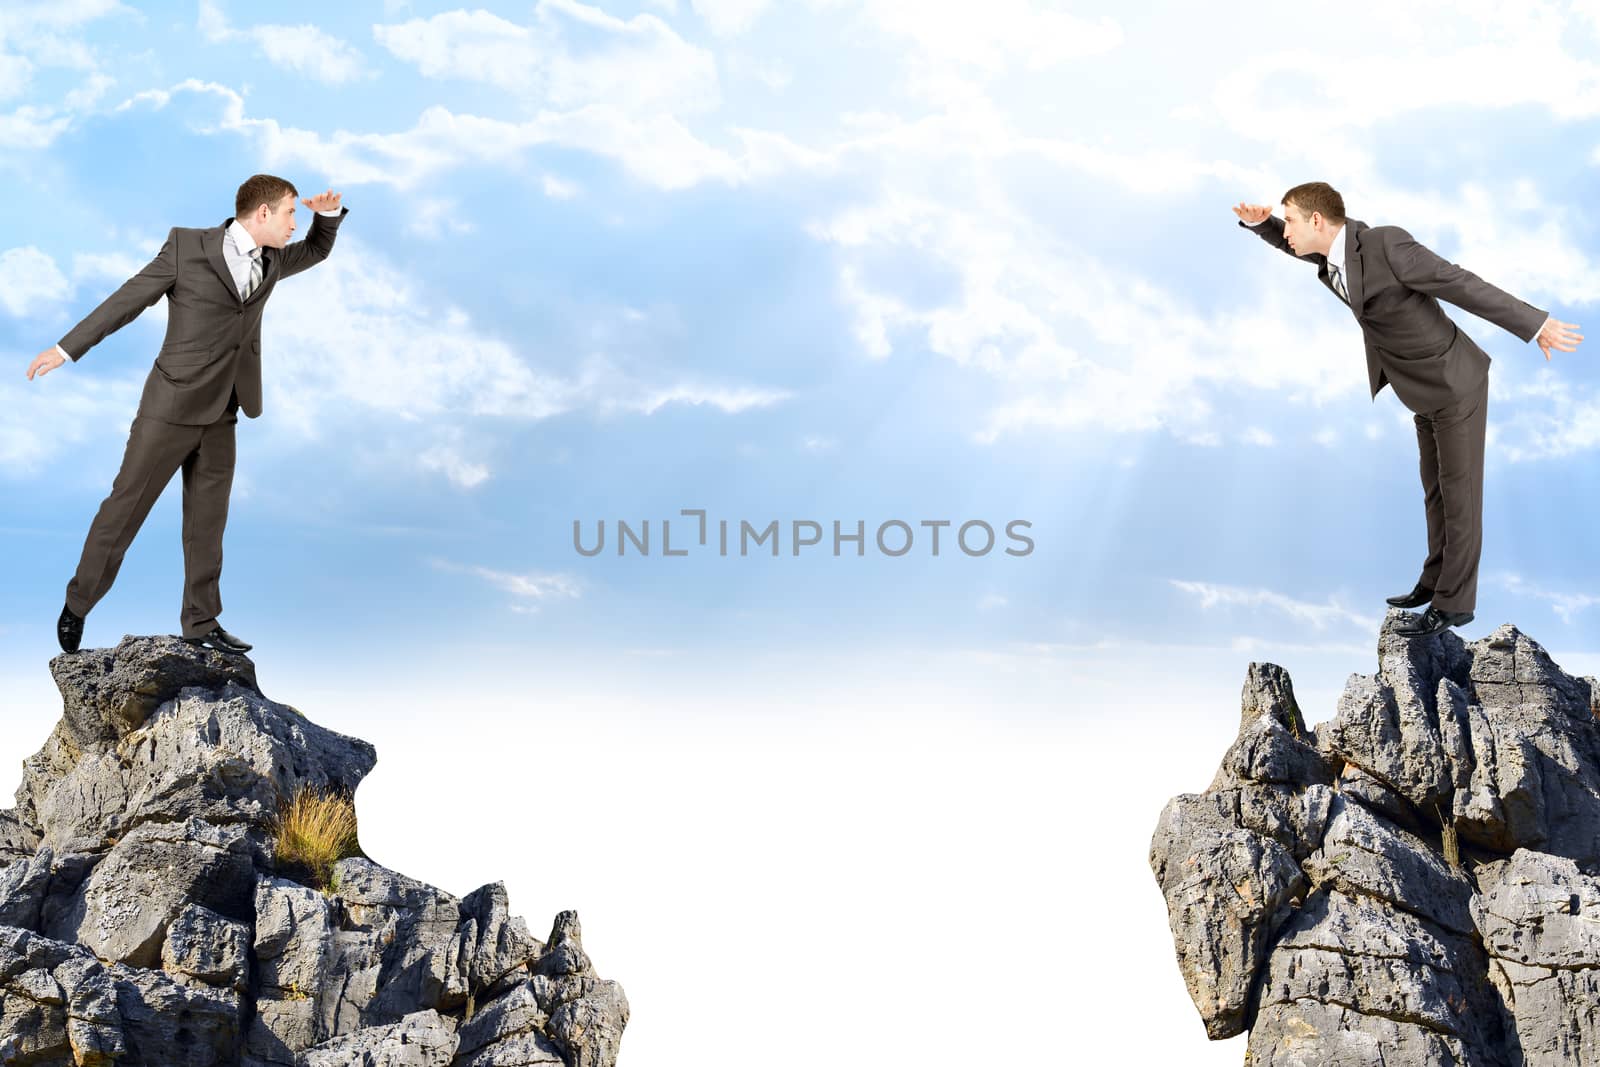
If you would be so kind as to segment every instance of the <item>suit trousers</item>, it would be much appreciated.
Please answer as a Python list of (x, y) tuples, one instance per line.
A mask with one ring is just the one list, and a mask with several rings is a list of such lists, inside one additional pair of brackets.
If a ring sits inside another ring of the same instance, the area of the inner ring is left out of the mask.
[(1482, 506), (1488, 379), (1486, 375), (1478, 390), (1435, 412), (1415, 415), (1427, 525), (1428, 555), (1421, 572), (1420, 583), (1435, 590), (1431, 606), (1443, 612), (1474, 612), (1482, 541)]
[(134, 419), (121, 466), (110, 493), (100, 507), (90, 527), (75, 575), (67, 585), (66, 604), (77, 616), (86, 616), (111, 588), (127, 550), (149, 512), (177, 470), (182, 472), (182, 535), (185, 571), (185, 584), (180, 619), (183, 637), (200, 637), (215, 627), (222, 608), (220, 589), (223, 539), (235, 462), (236, 402), (231, 402), (222, 417), (209, 425), (179, 425), (140, 415)]

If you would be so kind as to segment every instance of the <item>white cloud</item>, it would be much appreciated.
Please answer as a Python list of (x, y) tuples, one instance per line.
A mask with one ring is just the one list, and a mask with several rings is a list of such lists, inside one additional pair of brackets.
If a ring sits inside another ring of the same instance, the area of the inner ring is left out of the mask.
[(569, 113), (548, 112), (522, 123), (455, 114), (440, 106), (426, 109), (411, 129), (398, 134), (362, 134), (340, 130), (326, 136), (310, 130), (281, 126), (276, 120), (248, 117), (240, 94), (221, 84), (189, 79), (166, 90), (145, 90), (119, 104), (117, 112), (139, 107), (166, 108), (176, 94), (187, 93), (216, 96), (222, 106), (214, 123), (196, 127), (202, 133), (231, 132), (250, 137), (267, 167), (297, 164), (315, 168), (339, 185), (382, 183), (409, 191), (443, 171), (476, 164), (513, 162), (532, 146), (551, 144), (576, 148), (613, 158), (638, 179), (662, 189), (682, 189), (710, 180), (736, 184), (804, 162), (815, 162), (815, 157), (782, 138), (751, 131), (733, 131), (745, 150), (738, 158), (704, 144), (674, 117), (662, 113), (637, 119), (609, 107), (594, 105)]
[(1494, 111), (1536, 104), (1564, 122), (1600, 114), (1600, 68), (1586, 58), (1593, 53), (1565, 25), (1561, 6), (1536, 1), (1510, 8), (1490, 2), (1393, 4), (1377, 0), (1357, 0), (1341, 7), (1341, 22), (1352, 35), (1381, 26), (1386, 41), (1403, 42), (1403, 57), (1386, 48), (1348, 50), (1331, 63), (1326, 50), (1303, 47), (1275, 48), (1270, 30), (1217, 84), (1213, 99), (1217, 114), (1238, 134), (1257, 140), (1280, 138), (1285, 130), (1317, 129), (1319, 138), (1337, 130), (1363, 130), (1417, 111), (1457, 106)]
[(770, 0), (692, 0), (692, 5), (696, 13), (717, 36), (724, 37), (736, 36), (748, 30), (770, 6)]
[(164, 234), (159, 238), (141, 243), (148, 245), (150, 254), (143, 257), (120, 252), (100, 252), (74, 253), (72, 259), (72, 281), (76, 288), (110, 282), (119, 285), (143, 269), (159, 250), (165, 238)]
[[(1294, 271), (1270, 260), (1259, 263), (1246, 282), (1256, 297), (1237, 309), (1206, 313), (1183, 291), (1158, 287), (1139, 273), (1115, 267), (1081, 250), (1038, 218), (1023, 216), (1005, 203), (958, 203), (902, 188), (812, 226), (812, 235), (842, 247), (841, 288), (867, 355), (884, 358), (904, 339), (997, 380), (1011, 396), (991, 410), (977, 439), (987, 441), (1026, 427), (1101, 427), (1127, 433), (1166, 428), (1188, 440), (1215, 441), (1213, 395), (1243, 388), (1281, 394), (1290, 403), (1321, 403), (1362, 390), (1365, 376), (1351, 369), (1350, 346), (1360, 344), (1356, 325), (1329, 304), (1305, 315), (1306, 294), (1294, 295)], [(900, 271), (869, 266), (903, 261), (941, 268), (956, 277), (951, 296), (933, 306), (917, 306), (896, 291), (904, 285)]]
[(748, 387), (728, 387), (691, 384), (678, 384), (665, 388), (652, 390), (639, 397), (624, 401), (622, 406), (650, 414), (669, 404), (683, 404), (693, 406), (708, 406), (728, 414), (737, 414), (748, 410), (772, 406), (788, 398), (790, 394), (784, 390)]
[(102, 99), (115, 83), (115, 79), (108, 75), (96, 72), (88, 75), (63, 97), (63, 105), (68, 112), (77, 112), (89, 110)]
[(368, 75), (362, 56), (351, 46), (311, 25), (291, 26), (256, 26), (249, 31), (266, 57), (280, 67), (327, 84), (340, 84), (356, 80)]
[(980, 5), (961, 0), (813, 0), (813, 5), (824, 9), (849, 8), (880, 30), (914, 45), (919, 59), (932, 64), (953, 63), (975, 67), (991, 74), (1021, 67), (1033, 71), (1115, 49), (1123, 43), (1123, 30), (1109, 16), (1091, 20), (1026, 0), (992, 0)]
[(485, 11), (455, 11), (374, 29), (376, 40), (398, 58), (412, 62), (425, 77), (481, 81), (510, 91), (526, 107), (580, 108), (596, 104), (631, 114), (702, 111), (716, 107), (720, 100), (715, 61), (710, 52), (686, 42), (665, 22), (649, 13), (622, 20), (574, 0), (540, 0), (532, 26), (515, 23)]
[(1263, 447), (1271, 447), (1276, 443), (1273, 434), (1259, 427), (1249, 427), (1241, 434), (1240, 439), (1247, 444)]
[(445, 233), (460, 234), (472, 232), (477, 228), (467, 217), (459, 204), (451, 200), (422, 197), (410, 202), (411, 212), (405, 224), (405, 231), (411, 235), (429, 239), (436, 239)]
[(546, 196), (554, 199), (567, 200), (575, 197), (582, 191), (577, 184), (549, 174), (544, 174), (541, 179), (542, 188)]
[(64, 300), (70, 293), (71, 287), (52, 257), (33, 246), (24, 246), (0, 252), (0, 307), (13, 317), (35, 316)]
[(112, 0), (9, 0), (0, 10), (0, 47), (10, 52), (25, 54), (37, 66), (58, 67), (84, 72), (94, 71), (98, 65), (93, 53), (85, 43), (71, 36), (71, 32), (99, 19), (115, 15), (140, 17), (136, 10)]
[(795, 75), (789, 65), (780, 62), (754, 58), (745, 52), (730, 52), (720, 57), (723, 67), (732, 78), (753, 80), (775, 92), (786, 90), (794, 81)]
[(574, 575), (558, 572), (534, 572), (520, 573), (500, 571), (480, 566), (459, 565), (446, 561), (434, 561), (440, 569), (467, 573), (479, 578), (517, 599), (512, 606), (513, 611), (530, 611), (553, 599), (579, 599), (582, 594), (582, 585)]
[[(1490, 439), (1492, 454), (1514, 463), (1556, 459), (1600, 449), (1600, 390), (1570, 381), (1565, 374), (1550, 372), (1514, 388), (1492, 389), (1490, 414)], [(1503, 416), (1495, 409), (1502, 396), (1511, 402), (1511, 413)]]
[(5, 100), (20, 95), (27, 87), (32, 78), (33, 65), (26, 57), (8, 54), (0, 54), (0, 100)]
[(1324, 604), (1298, 600), (1265, 588), (1248, 588), (1193, 581), (1170, 579), (1174, 587), (1198, 598), (1201, 610), (1209, 610), (1218, 606), (1266, 609), (1322, 630), (1334, 624), (1352, 625), (1376, 633), (1383, 616), (1355, 612), (1332, 600)]
[(1516, 573), (1505, 573), (1493, 576), (1492, 581), (1514, 595), (1547, 602), (1564, 623), (1571, 623), (1575, 614), (1600, 605), (1600, 596), (1590, 594), (1553, 592), (1527, 582)]
[(19, 2), (14, 0), (0, 8), (0, 100), (26, 96), (41, 68), (65, 68), (74, 74), (59, 106), (30, 101), (0, 116), (0, 150), (45, 149), (71, 125), (75, 115), (92, 107), (114, 82), (98, 69), (98, 61), (90, 48), (71, 33), (98, 19), (113, 15), (138, 16), (136, 11), (111, 0), (64, 0), (58, 3)]
[(78, 364), (62, 367), (29, 381), (19, 374), (17, 384), (0, 383), (0, 403), (8, 415), (0, 424), (0, 478), (21, 479), (48, 470), (59, 483), (73, 477), (62, 465), (64, 457), (79, 453), (78, 445), (101, 436), (108, 442), (125, 433), (137, 406), (145, 368), (110, 380), (83, 373)]
[(210, 42), (220, 42), (247, 39), (253, 41), (267, 59), (280, 68), (331, 85), (339, 85), (372, 76), (361, 55), (354, 47), (311, 24), (288, 25), (264, 24), (241, 30), (232, 29), (220, 8), (211, 0), (201, 0), (197, 26)]
[(436, 299), (387, 263), (382, 254), (353, 235), (341, 234), (333, 254), (309, 274), (285, 280), (274, 294), (277, 312), (267, 317), (262, 344), (275, 368), (268, 399), (278, 421), (292, 422), (301, 434), (315, 436), (334, 409), (374, 411), (413, 423), (446, 415), (493, 415), (540, 419), (568, 409), (577, 401), (575, 386), (555, 375), (535, 371), (507, 342), (481, 332), (465, 313)]
[(466, 460), (454, 446), (442, 444), (423, 452), (418, 461), (422, 469), (445, 474), (451, 482), (464, 489), (476, 488), (488, 479), (490, 472), (486, 465)]
[(134, 14), (133, 10), (114, 0), (9, 0), (4, 9), (0, 9), (0, 41), (13, 43), (24, 42), (33, 36), (61, 30), (74, 29), (86, 23), (114, 14)]
[(0, 149), (36, 149), (48, 147), (71, 123), (71, 117), (59, 114), (52, 108), (25, 105), (6, 115), (0, 115)]

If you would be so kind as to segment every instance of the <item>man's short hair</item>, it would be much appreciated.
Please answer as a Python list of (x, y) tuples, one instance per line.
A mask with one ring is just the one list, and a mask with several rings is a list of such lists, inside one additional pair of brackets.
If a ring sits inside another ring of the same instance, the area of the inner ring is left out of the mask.
[(247, 179), (239, 188), (236, 197), (236, 217), (245, 218), (252, 214), (259, 205), (266, 204), (275, 212), (279, 203), (286, 195), (297, 196), (297, 189), (285, 179), (268, 174), (256, 174)]
[(1292, 203), (1308, 219), (1313, 212), (1319, 213), (1330, 223), (1343, 224), (1346, 220), (1343, 198), (1335, 189), (1325, 182), (1311, 182), (1298, 185), (1290, 189), (1283, 195), (1282, 202), (1286, 206)]

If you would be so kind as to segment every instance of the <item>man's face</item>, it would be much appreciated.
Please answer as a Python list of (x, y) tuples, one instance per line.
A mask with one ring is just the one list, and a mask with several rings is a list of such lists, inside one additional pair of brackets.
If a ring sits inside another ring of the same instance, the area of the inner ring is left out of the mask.
[(1292, 203), (1285, 201), (1284, 205), (1285, 213), (1284, 235), (1286, 240), (1297, 255), (1302, 255), (1311, 250), (1315, 237), (1312, 219), (1301, 213), (1300, 209)]
[(262, 236), (257, 240), (261, 246), (282, 249), (292, 237), (295, 227), (295, 197), (293, 193), (288, 193), (271, 210), (264, 204), (257, 208), (257, 227)]

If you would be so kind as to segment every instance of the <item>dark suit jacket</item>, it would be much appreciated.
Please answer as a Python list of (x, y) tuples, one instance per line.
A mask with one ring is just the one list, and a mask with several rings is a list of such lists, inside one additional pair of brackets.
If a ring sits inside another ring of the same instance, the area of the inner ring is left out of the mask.
[(232, 218), (211, 229), (173, 228), (158, 255), (71, 330), (58, 342), (74, 361), (165, 295), (168, 299), (167, 333), (144, 387), (138, 414), (172, 423), (204, 425), (220, 419), (236, 391), (240, 408), (252, 419), (262, 411), (260, 330), (263, 308), (277, 281), (313, 266), (328, 256), (347, 208), (336, 218), (314, 213), (307, 238), (280, 249), (264, 249), (264, 278), (247, 300), (241, 300), (223, 256), (223, 236)]
[[(1435, 412), (1475, 392), (1486, 378), (1491, 358), (1446, 316), (1439, 304), (1440, 298), (1498, 325), (1527, 342), (1535, 337), (1548, 314), (1506, 293), (1456, 265), (1447, 262), (1395, 226), (1370, 227), (1355, 219), (1346, 219), (1346, 283), (1351, 309), (1363, 331), (1372, 396), (1388, 383), (1405, 406), (1418, 414)], [(1274, 215), (1255, 228), (1238, 223), (1291, 256), (1295, 255), (1283, 236), (1283, 221)], [(1300, 258), (1316, 263), (1320, 280), (1332, 290), (1324, 255), (1315, 253)]]

